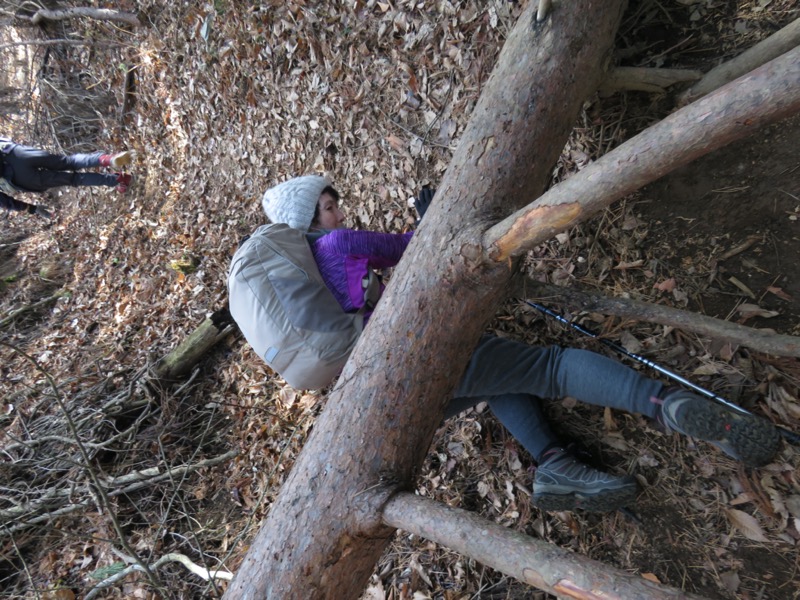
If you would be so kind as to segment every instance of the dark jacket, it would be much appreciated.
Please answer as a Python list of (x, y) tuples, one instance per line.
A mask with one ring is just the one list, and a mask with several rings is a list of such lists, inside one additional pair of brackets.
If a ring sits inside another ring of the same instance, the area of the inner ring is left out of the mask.
[(0, 191), (0, 207), (10, 211), (26, 211), (33, 215), (36, 211), (36, 206), (23, 201), (17, 200), (5, 193)]

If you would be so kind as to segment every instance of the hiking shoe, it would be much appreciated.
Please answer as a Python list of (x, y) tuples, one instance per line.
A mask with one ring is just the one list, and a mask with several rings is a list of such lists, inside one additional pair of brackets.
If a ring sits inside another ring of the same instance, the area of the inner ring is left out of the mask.
[(636, 479), (631, 476), (617, 476), (601, 472), (578, 461), (574, 456), (562, 449), (558, 448), (544, 455), (548, 457), (537, 467), (534, 477), (534, 492), (532, 502), (536, 507), (546, 511), (555, 511), (581, 509), (591, 512), (610, 512), (634, 502), (638, 489)]
[(755, 415), (740, 413), (714, 401), (703, 398), (681, 389), (676, 389), (667, 393), (663, 398), (662, 417), (664, 424), (671, 429), (685, 435), (711, 443), (730, 456), (749, 466), (762, 466), (771, 462), (780, 447), (780, 434), (771, 422)]
[(115, 173), (117, 182), (117, 186), (116, 188), (119, 193), (124, 194), (128, 189), (131, 183), (132, 177), (130, 174), (124, 173)]
[(104, 154), (99, 157), (100, 166), (105, 167), (111, 167), (117, 169), (131, 164), (132, 160), (132, 154), (128, 151), (124, 151), (113, 155), (109, 154)]

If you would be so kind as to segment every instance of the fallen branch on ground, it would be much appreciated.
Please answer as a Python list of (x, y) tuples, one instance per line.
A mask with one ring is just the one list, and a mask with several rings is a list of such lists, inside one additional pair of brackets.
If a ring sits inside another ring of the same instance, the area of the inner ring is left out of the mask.
[(701, 80), (686, 91), (680, 96), (678, 105), (682, 106), (706, 95), (729, 82), (776, 58), (800, 45), (800, 18), (736, 57), (710, 70)]
[(10, 323), (22, 314), (35, 310), (40, 307), (57, 300), (65, 294), (65, 292), (61, 291), (49, 297), (23, 307), (21, 307), (12, 311), (4, 318), (0, 322), (0, 329)]
[(89, 18), (94, 20), (118, 22), (124, 23), (133, 27), (138, 27), (141, 25), (136, 15), (132, 13), (124, 12), (108, 9), (81, 7), (74, 7), (58, 10), (39, 9), (30, 19), (32, 24), (39, 25), (44, 21), (53, 21), (66, 20), (78, 17)]
[[(92, 496), (96, 490), (86, 483), (79, 486), (69, 485), (59, 488), (51, 488), (34, 500), (27, 500), (23, 502), (15, 502), (13, 498), (7, 497), (0, 498), (5, 502), (11, 504), (10, 508), (0, 510), (0, 521), (14, 524), (0, 530), (0, 537), (81, 509), (87, 508), (93, 504)], [(116, 478), (98, 479), (109, 498), (126, 494), (133, 491), (154, 485), (169, 479), (222, 463), (235, 457), (239, 452), (234, 450), (219, 456), (199, 461), (193, 464), (182, 465), (163, 470), (157, 467), (131, 473)], [(73, 502), (65, 506), (56, 506), (85, 494), (86, 499), (77, 503)], [(30, 497), (30, 490), (26, 490), (26, 495)]]
[[(161, 557), (149, 566), (149, 570), (154, 570), (162, 566), (171, 562), (177, 562), (181, 564), (185, 567), (192, 573), (208, 581), (212, 579), (220, 579), (229, 581), (233, 578), (233, 574), (225, 570), (220, 570), (212, 571), (193, 562), (186, 555), (177, 553), (170, 553)], [(105, 579), (92, 588), (85, 596), (85, 600), (90, 600), (96, 596), (105, 589), (123, 579), (128, 575), (134, 572), (143, 570), (139, 565), (134, 563), (125, 568), (121, 571)]]
[(756, 329), (691, 312), (632, 299), (612, 298), (598, 292), (590, 292), (538, 282), (524, 276), (519, 276), (514, 281), (509, 296), (536, 299), (540, 301), (566, 305), (578, 310), (598, 312), (604, 314), (669, 326), (749, 348), (755, 351), (772, 355), (800, 358), (800, 337), (778, 334), (772, 331)]
[(600, 96), (607, 96), (620, 91), (641, 91), (653, 93), (664, 93), (666, 89), (675, 84), (696, 81), (703, 77), (703, 72), (695, 70), (656, 68), (624, 67), (617, 67), (611, 71), (599, 88)]
[(650, 600), (666, 600), (680, 597), (686, 600), (703, 600), (699, 597), (634, 575), (500, 525), (465, 510), (456, 508), (407, 492), (402, 492), (393, 496), (383, 507), (382, 520), (387, 525), (423, 537), (514, 577), (518, 580), (562, 598), (586, 599), (599, 598), (646, 598)]

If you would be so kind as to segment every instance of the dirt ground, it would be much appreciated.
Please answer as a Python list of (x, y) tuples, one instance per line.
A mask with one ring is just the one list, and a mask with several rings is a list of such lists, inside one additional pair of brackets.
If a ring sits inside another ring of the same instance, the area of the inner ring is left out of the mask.
[[(425, 183), (439, 182), (504, 40), (526, 2), (271, 3), (267, 6), (218, 0), (206, 5), (149, 1), (121, 3), (138, 13), (143, 26), (130, 31), (95, 22), (67, 35), (115, 41), (97, 50), (74, 46), (50, 66), (57, 76), (75, 76), (84, 90), (106, 90), (114, 108), (88, 140), (73, 133), (52, 136), (63, 114), (45, 102), (23, 129), (27, 139), (54, 148), (129, 147), (137, 153), (133, 187), (125, 197), (97, 190), (63, 190), (31, 201), (49, 202), (58, 217), (49, 224), (19, 214), (4, 218), (0, 244), (0, 307), (3, 317), (20, 308), (34, 307), (0, 328), (1, 447), (0, 476), (0, 597), (17, 598), (216, 598), (224, 591), (172, 561), (153, 569), (155, 582), (136, 571), (97, 589), (137, 559), (150, 565), (175, 552), (206, 568), (236, 570), (326, 401), (326, 393), (294, 391), (267, 369), (237, 334), (220, 343), (188, 381), (164, 391), (141, 385), (149, 369), (226, 301), (225, 273), (237, 241), (263, 222), (258, 199), (265, 188), (292, 175), (328, 170), (341, 186), (349, 226), (399, 232), (415, 220), (407, 201)], [(540, 513), (530, 503), (533, 460), (484, 408), (444, 422), (419, 475), (417, 492), (608, 564), (716, 600), (800, 600), (800, 453), (788, 444), (765, 469), (747, 470), (706, 444), (668, 434), (640, 417), (592, 408), (568, 398), (550, 401), (545, 408), (559, 434), (578, 442), (598, 468), (636, 474), (643, 491), (635, 506), (615, 514)], [(680, 168), (532, 252), (526, 264), (534, 277), (556, 284), (657, 303), (791, 335), (800, 335), (800, 224), (800, 116)], [(786, 427), (800, 426), (800, 363), (654, 324), (561, 309), (617, 342)], [(639, 2), (631, 2), (617, 39), (618, 65), (708, 69), (800, 17), (798, 3), (788, 0)], [(545, 594), (426, 540), (399, 531), (377, 566), (363, 600), (545, 600)], [(558, 181), (674, 110), (674, 95), (630, 92), (589, 101), (555, 171)], [(514, 301), (500, 308), (490, 330), (532, 343), (572, 345), (610, 354), (607, 349)], [(127, 115), (119, 116), (129, 67), (135, 71), (136, 95)], [(114, 412), (142, 394), (147, 406)], [(107, 482), (108, 497), (96, 493), (99, 480)], [(82, 428), (71, 430), (65, 412)]]
[[(797, 151), (800, 140), (800, 118), (793, 118), (767, 128), (756, 136), (730, 145), (692, 163), (642, 190), (642, 201), (633, 209), (651, 227), (656, 239), (651, 242), (657, 249), (654, 253), (663, 269), (669, 271), (679, 266), (697, 265), (692, 281), (680, 282), (691, 289), (689, 307), (707, 315), (738, 321), (745, 315), (735, 314), (736, 305), (744, 299), (757, 300), (760, 308), (779, 313), (770, 318), (755, 317), (747, 323), (753, 326), (773, 328), (796, 334), (800, 316), (795, 298), (800, 297), (800, 265), (797, 260), (800, 228), (800, 158)], [(703, 269), (709, 261), (742, 244), (748, 244), (747, 248), (728, 259), (718, 261), (716, 271)], [(733, 276), (753, 293), (753, 298), (730, 282)], [(779, 288), (784, 294), (770, 292), (770, 288)]]

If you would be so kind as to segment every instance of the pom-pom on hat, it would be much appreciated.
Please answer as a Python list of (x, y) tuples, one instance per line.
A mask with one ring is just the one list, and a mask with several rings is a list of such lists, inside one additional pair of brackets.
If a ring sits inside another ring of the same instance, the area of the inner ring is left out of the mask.
[(320, 195), (325, 188), (332, 184), (326, 177), (315, 175), (308, 175), (291, 179), (267, 190), (264, 194), (262, 200), (262, 206), (269, 220), (274, 223), (284, 223), (293, 228), (303, 231), (308, 231), (313, 219)]

